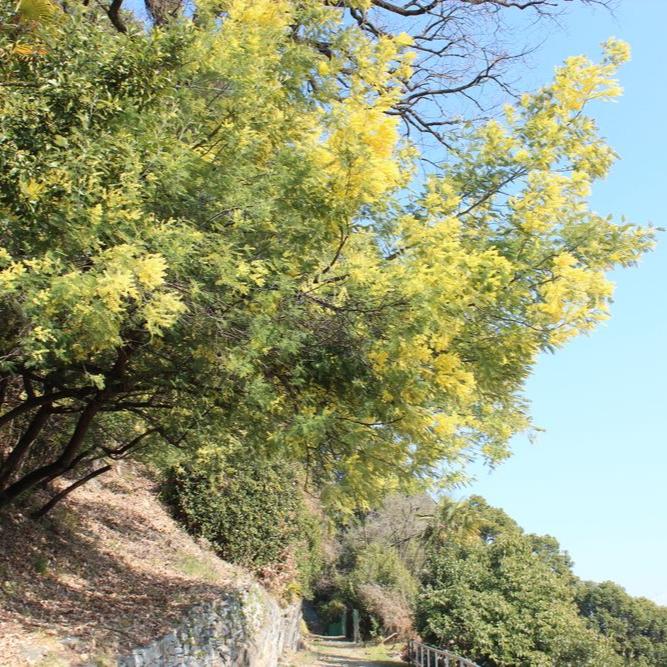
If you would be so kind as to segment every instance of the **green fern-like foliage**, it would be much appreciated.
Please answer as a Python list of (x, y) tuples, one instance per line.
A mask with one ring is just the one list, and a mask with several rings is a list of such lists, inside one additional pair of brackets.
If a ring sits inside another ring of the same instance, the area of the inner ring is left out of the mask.
[[(5, 31), (9, 33), (9, 42), (0, 45), (0, 59), (13, 58), (20, 60), (29, 60), (46, 52), (41, 43), (36, 28), (43, 26), (49, 26), (57, 22), (63, 14), (58, 4), (51, 0), (19, 0), (14, 9), (12, 14), (5, 23)], [(2, 17), (0, 17), (0, 25), (2, 22)]]
[(55, 20), (59, 13), (59, 7), (51, 0), (19, 0), (16, 9), (17, 16), (23, 21), (43, 23), (51, 22)]

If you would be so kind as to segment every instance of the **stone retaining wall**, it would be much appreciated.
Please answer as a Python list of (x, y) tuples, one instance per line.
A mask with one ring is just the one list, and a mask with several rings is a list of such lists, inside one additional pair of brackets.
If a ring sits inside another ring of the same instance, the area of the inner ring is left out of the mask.
[(282, 608), (260, 585), (254, 584), (245, 589), (231, 592), (214, 603), (196, 606), (189, 610), (178, 627), (165, 636), (146, 646), (135, 649), (129, 654), (119, 659), (117, 667), (276, 667), (283, 652), (297, 649), (300, 642), (301, 603)]

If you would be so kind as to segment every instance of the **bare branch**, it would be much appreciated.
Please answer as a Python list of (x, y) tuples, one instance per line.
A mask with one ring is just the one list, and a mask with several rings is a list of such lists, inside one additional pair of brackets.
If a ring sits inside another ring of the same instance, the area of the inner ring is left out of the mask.
[(64, 489), (53, 497), (52, 499), (41, 508), (31, 514), (32, 519), (37, 519), (42, 517), (55, 507), (57, 503), (58, 503), (75, 490), (89, 481), (107, 472), (112, 469), (112, 465), (106, 465), (93, 471)]

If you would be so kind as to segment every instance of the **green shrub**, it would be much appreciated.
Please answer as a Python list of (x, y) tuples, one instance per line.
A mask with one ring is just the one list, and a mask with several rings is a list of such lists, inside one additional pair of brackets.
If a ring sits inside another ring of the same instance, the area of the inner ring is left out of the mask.
[(435, 646), (445, 645), (483, 667), (539, 667), (564, 666), (618, 667), (623, 664), (606, 639), (586, 625), (575, 603), (574, 577), (566, 565), (568, 561), (554, 538), (526, 534), (503, 512), (484, 504), (477, 508), (488, 539), (471, 540), (455, 532), (432, 545), (416, 606), (416, 627), (424, 641)]
[(309, 510), (302, 506), (303, 511), (299, 512), (299, 534), (295, 552), (301, 596), (310, 599), (314, 594), (313, 587), (321, 575), (326, 561), (324, 544), (326, 537), (326, 529), (323, 517)]
[(347, 609), (346, 603), (342, 600), (338, 598), (334, 598), (320, 604), (317, 609), (320, 620), (326, 625), (338, 622)]
[(237, 460), (222, 463), (200, 462), (194, 465), (173, 467), (168, 471), (163, 489), (163, 497), (175, 516), (192, 535), (205, 538), (220, 557), (227, 561), (241, 565), (265, 576), (279, 578), (286, 574), (279, 569), (271, 566), (294, 562), (295, 572), (286, 576), (292, 581), (281, 582), (281, 587), (302, 595), (308, 595), (311, 582), (321, 568), (321, 524), (305, 506), (297, 475), (285, 464), (280, 462)]
[(408, 569), (395, 548), (379, 543), (371, 543), (356, 554), (354, 566), (347, 578), (347, 583), (351, 605), (362, 611), (362, 626), (366, 633), (373, 637), (386, 633), (396, 633), (403, 638), (409, 638), (412, 628), (412, 609), (417, 592), (418, 585), (416, 579)]
[(411, 574), (395, 549), (378, 543), (373, 543), (366, 547), (356, 555), (356, 561), (350, 576), (351, 587), (358, 588), (366, 584), (371, 584), (394, 590), (401, 594), (407, 601), (413, 601), (417, 592), (417, 583), (413, 575)]

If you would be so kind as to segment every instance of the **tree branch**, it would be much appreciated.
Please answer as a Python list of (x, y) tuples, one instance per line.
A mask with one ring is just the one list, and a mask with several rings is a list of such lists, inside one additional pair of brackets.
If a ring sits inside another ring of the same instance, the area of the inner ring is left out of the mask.
[(57, 494), (48, 502), (38, 510), (32, 513), (31, 516), (34, 519), (38, 519), (44, 516), (55, 507), (58, 503), (75, 490), (94, 478), (112, 469), (112, 465), (106, 465), (90, 473), (69, 486)]
[(123, 34), (127, 33), (127, 28), (120, 15), (120, 11), (124, 0), (113, 0), (106, 10), (107, 14), (111, 22), (118, 31)]

